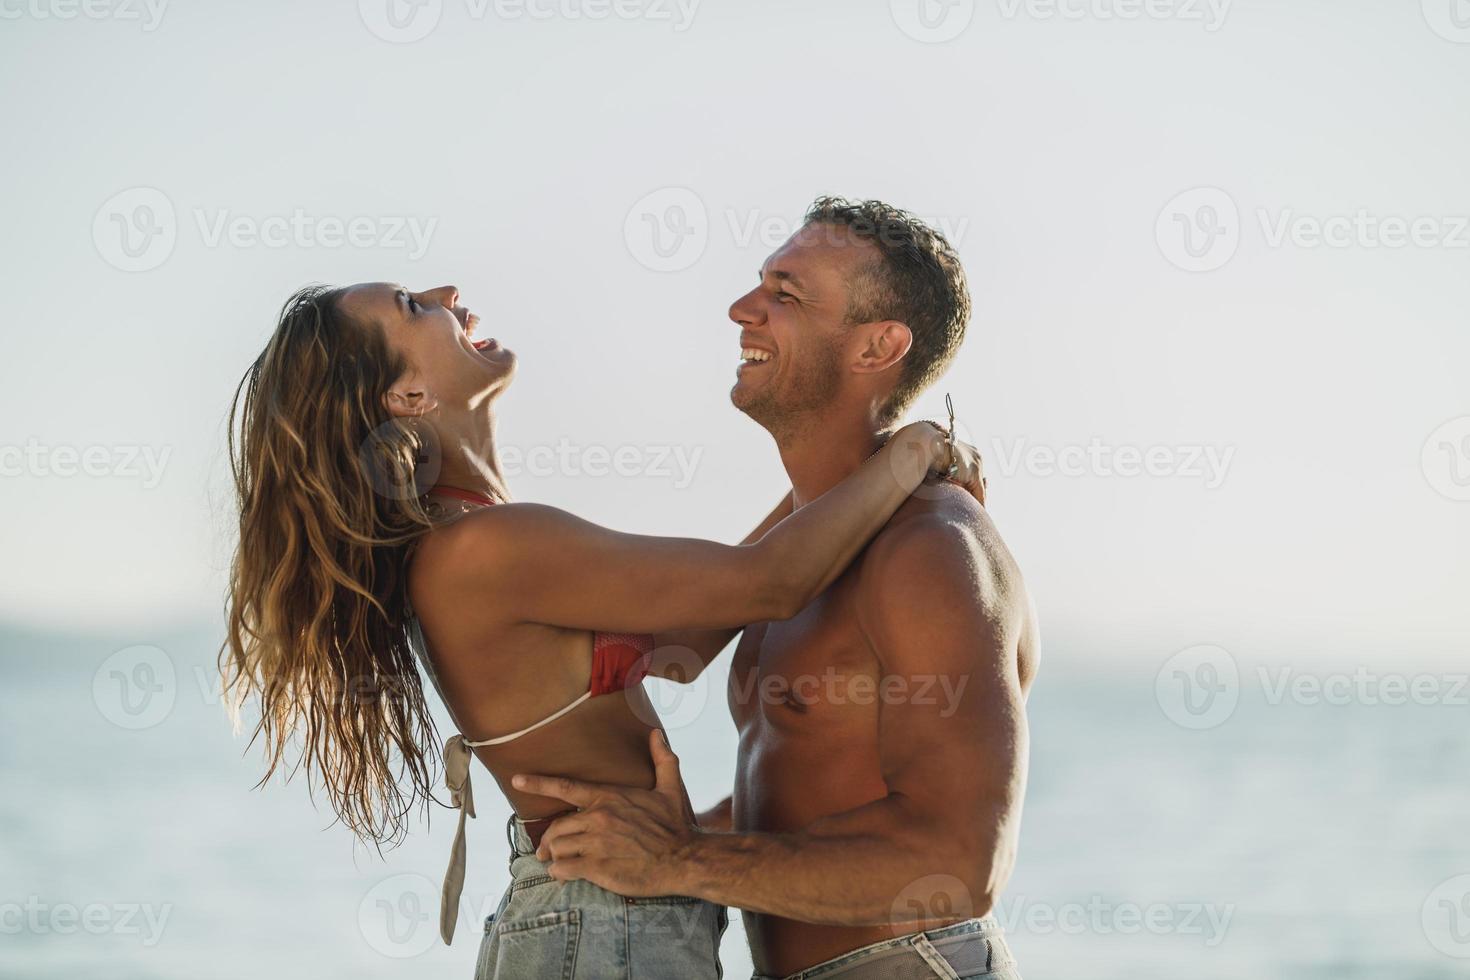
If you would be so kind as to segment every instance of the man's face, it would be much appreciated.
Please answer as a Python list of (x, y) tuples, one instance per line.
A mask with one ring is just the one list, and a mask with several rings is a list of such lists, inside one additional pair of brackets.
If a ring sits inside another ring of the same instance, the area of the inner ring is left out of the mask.
[(730, 397), (735, 406), (772, 432), (779, 432), (795, 419), (830, 404), (842, 382), (850, 332), (847, 321), (851, 281), (879, 257), (875, 246), (852, 237), (845, 228), (829, 225), (806, 225), (770, 256), (760, 271), (760, 285), (731, 304), (729, 316), (740, 328), (741, 361)]

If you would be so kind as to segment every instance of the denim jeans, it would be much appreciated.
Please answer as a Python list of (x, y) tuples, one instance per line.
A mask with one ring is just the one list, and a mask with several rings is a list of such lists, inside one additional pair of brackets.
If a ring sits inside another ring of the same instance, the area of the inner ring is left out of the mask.
[[(791, 975), (786, 980), (983, 980), (1021, 980), (999, 924), (990, 916), (875, 943), (849, 952)], [(751, 980), (775, 980), (757, 974)]]
[(546, 873), (546, 865), (537, 858), (524, 828), (513, 817), (509, 825), (512, 881), (495, 914), (487, 918), (476, 969), (476, 980), (695, 980), (717, 980), (723, 975), (718, 956), (721, 937), (728, 923), (726, 908), (689, 897), (625, 898), (585, 881), (557, 882)]

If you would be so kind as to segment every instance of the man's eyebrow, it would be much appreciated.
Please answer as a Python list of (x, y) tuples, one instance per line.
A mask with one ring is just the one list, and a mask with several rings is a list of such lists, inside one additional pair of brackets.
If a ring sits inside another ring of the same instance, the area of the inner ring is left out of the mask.
[(766, 270), (762, 269), (759, 277), (764, 280), (765, 276), (769, 275), (774, 278), (790, 285), (801, 291), (806, 291), (806, 287), (800, 278), (790, 272), (783, 270)]

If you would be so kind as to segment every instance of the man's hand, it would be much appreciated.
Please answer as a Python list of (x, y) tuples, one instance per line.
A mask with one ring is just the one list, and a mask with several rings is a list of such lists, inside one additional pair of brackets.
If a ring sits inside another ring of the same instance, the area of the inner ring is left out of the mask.
[(537, 858), (549, 862), (548, 874), (560, 881), (583, 879), (627, 897), (649, 897), (680, 893), (679, 873), (698, 828), (679, 771), (679, 761), (668, 745), (662, 729), (651, 731), (651, 751), (656, 773), (655, 789), (644, 790), (537, 775), (516, 775), (512, 786), (525, 792), (559, 799), (578, 807), (579, 812), (554, 819), (538, 846)]

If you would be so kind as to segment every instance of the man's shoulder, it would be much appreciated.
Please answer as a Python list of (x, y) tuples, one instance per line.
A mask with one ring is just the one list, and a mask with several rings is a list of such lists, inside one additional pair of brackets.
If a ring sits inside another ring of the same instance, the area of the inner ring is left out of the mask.
[(985, 557), (987, 539), (998, 535), (985, 509), (967, 492), (952, 484), (945, 483), (923, 487), (906, 501), (874, 539), (866, 554), (867, 562), (880, 569), (909, 551), (917, 549), (938, 549), (947, 553), (978, 552), (978, 557)]
[(862, 559), (858, 588), (864, 600), (881, 601), (886, 596), (908, 597), (917, 589), (931, 588), (954, 597), (957, 593), (973, 595), (976, 601), (992, 600), (1022, 591), (1019, 569), (985, 509), (968, 492), (951, 484), (924, 487), (904, 504), (868, 547)]

